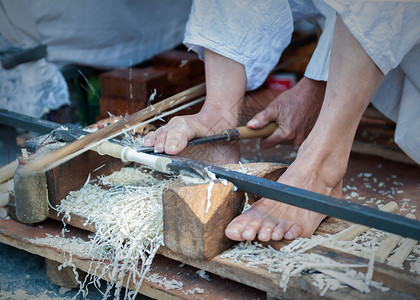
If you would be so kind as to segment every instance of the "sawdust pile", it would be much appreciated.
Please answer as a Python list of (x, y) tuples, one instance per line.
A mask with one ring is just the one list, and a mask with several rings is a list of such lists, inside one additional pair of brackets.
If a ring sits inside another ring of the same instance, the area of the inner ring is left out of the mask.
[[(64, 215), (67, 220), (71, 219), (71, 213), (84, 217), (87, 221), (86, 225), (95, 224), (96, 232), (84, 246), (78, 245), (83, 254), (104, 263), (92, 265), (88, 273), (97, 273), (91, 278), (98, 285), (100, 280), (106, 278), (109, 283), (104, 294), (104, 299), (110, 296), (111, 290), (115, 286), (114, 298), (119, 298), (122, 286), (132, 281), (135, 286), (135, 290), (131, 291), (127, 289), (123, 299), (134, 299), (150, 267), (156, 252), (163, 243), (163, 226), (162, 195), (163, 187), (169, 180), (156, 179), (150, 172), (141, 169), (125, 168), (118, 172), (115, 172), (111, 175), (100, 179), (100, 184), (87, 184), (80, 190), (71, 192), (58, 208), (58, 212)], [(80, 293), (86, 298), (86, 287), (89, 281), (87, 277), (81, 284)], [(110, 187), (108, 190), (101, 188), (101, 184)], [(86, 254), (86, 245), (89, 245), (89, 250)], [(75, 251), (70, 253), (81, 254)], [(66, 266), (71, 265), (67, 261)]]

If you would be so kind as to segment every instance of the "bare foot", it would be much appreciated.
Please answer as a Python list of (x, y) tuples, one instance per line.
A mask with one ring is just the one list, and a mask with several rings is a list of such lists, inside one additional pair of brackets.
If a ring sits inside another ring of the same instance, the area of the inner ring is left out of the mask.
[[(262, 198), (253, 204), (252, 207), (236, 218), (229, 224), (225, 231), (226, 236), (235, 241), (253, 240), (258, 236), (259, 241), (279, 240), (283, 239), (291, 240), (300, 237), (310, 237), (314, 232), (322, 221), (326, 216), (318, 213), (265, 198)], [(288, 170), (282, 175), (278, 182), (328, 195), (335, 197), (341, 197), (342, 181), (339, 182), (332, 188), (318, 176), (314, 173), (307, 177), (301, 175), (299, 183), (295, 178), (300, 178), (295, 175), (291, 165)]]
[[(287, 239), (290, 240), (299, 237), (310, 237), (325, 217), (325, 215), (264, 198), (262, 198), (253, 204), (251, 208), (233, 220), (228, 226), (225, 231), (226, 236), (235, 241), (252, 240), (258, 236), (259, 240), (263, 241)], [(321, 159), (316, 153), (320, 148), (316, 143), (317, 139), (313, 140), (309, 137), (300, 148), (296, 159), (278, 180), (281, 183), (322, 194), (339, 198), (342, 194), (342, 178), (344, 177), (346, 166), (346, 161), (337, 163), (337, 156), (333, 155), (326, 155), (325, 159)]]

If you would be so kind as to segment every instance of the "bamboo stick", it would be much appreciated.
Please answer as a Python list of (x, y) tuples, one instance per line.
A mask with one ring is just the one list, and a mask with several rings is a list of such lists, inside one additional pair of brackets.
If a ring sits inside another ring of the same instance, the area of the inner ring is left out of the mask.
[[(400, 268), (407, 257), (413, 249), (417, 243), (419, 241), (412, 239), (408, 238), (404, 238), (401, 244), (395, 253), (388, 259), (387, 264), (394, 267)], [(411, 214), (407, 214), (407, 217), (412, 219), (416, 219), (415, 215)]]
[[(336, 236), (335, 240), (340, 241), (350, 241), (354, 239), (357, 236), (369, 230), (369, 227), (364, 225), (356, 224), (341, 232)], [(398, 206), (396, 202), (392, 201), (380, 208), (381, 212), (382, 211), (393, 213), (394, 212), (398, 209)]]
[(48, 153), (40, 153), (37, 155), (33, 155), (33, 159), (24, 167), (28, 173), (29, 172), (46, 171), (54, 167), (54, 162), (59, 161), (63, 163), (75, 156), (70, 155), (76, 152), (80, 154), (88, 150), (90, 146), (96, 142), (106, 139), (113, 135), (152, 117), (168, 109), (176, 106), (195, 98), (205, 94), (205, 84), (203, 83), (166, 99), (156, 104), (124, 118), (119, 121), (96, 132), (81, 138), (63, 147)]
[[(382, 243), (379, 249), (376, 251), (375, 256), (375, 260), (382, 263), (387, 259), (392, 251), (398, 244), (403, 238), (402, 236), (395, 234), (389, 234), (387, 238)], [(414, 215), (410, 213), (409, 212), (406, 216), (406, 217), (411, 219), (415, 219)]]
[(18, 164), (17, 160), (14, 160), (14, 161), (8, 164), (1, 167), (0, 168), (0, 183), (2, 183), (9, 180), (9, 179), (13, 178), (14, 174), (15, 171)]

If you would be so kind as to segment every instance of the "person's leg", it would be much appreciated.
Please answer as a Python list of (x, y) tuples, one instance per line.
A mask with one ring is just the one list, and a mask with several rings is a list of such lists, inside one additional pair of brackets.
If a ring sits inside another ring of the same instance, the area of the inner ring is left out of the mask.
[[(319, 116), (312, 130), (300, 148), (296, 159), (278, 181), (281, 183), (301, 188), (322, 194), (340, 197), (342, 179), (345, 174), (353, 140), (358, 124), (365, 109), (373, 95), (383, 75), (350, 32), (338, 16), (334, 35), (329, 76), (325, 97)], [(256, 236), (263, 241), (284, 239), (293, 239), (300, 236), (309, 237), (316, 229), (325, 216), (320, 214), (263, 198), (258, 201), (246, 212), (233, 220), (226, 230), (227, 237), (234, 240), (253, 240)]]

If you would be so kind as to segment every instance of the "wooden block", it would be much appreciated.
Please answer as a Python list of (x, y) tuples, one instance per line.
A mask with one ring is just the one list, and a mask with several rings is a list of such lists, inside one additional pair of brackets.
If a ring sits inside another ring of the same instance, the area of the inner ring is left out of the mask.
[(102, 73), (100, 76), (101, 96), (127, 99), (131, 99), (137, 101), (147, 101), (154, 89), (161, 90), (168, 84), (166, 73), (162, 71), (155, 69), (152, 66), (147, 68), (132, 68), (116, 69), (109, 72)]
[[(235, 242), (226, 238), (224, 233), (225, 229), (232, 219), (241, 213), (245, 199), (244, 193), (234, 190), (233, 184), (229, 183), (226, 186), (222, 183), (216, 182), (211, 190), (210, 206), (207, 212), (206, 211), (209, 184), (185, 184), (179, 178), (165, 186), (163, 194), (164, 226), (165, 246), (173, 251), (194, 259), (209, 259), (217, 255), (223, 251), (231, 247)], [(252, 174), (272, 180), (276, 180), (285, 170), (286, 166), (282, 164), (268, 163), (253, 163), (244, 165), (246, 168), (253, 170)], [(228, 167), (234, 169), (240, 169), (239, 165), (229, 165)]]
[(86, 182), (89, 176), (93, 179), (103, 174), (108, 175), (115, 171), (120, 170), (124, 165), (121, 160), (108, 156), (102, 156), (93, 151), (88, 151), (51, 170), (46, 173), (47, 181), (48, 196), (50, 203), (53, 207), (60, 204), (62, 199), (63, 199), (68, 195), (70, 191), (79, 190)]
[(189, 52), (180, 50), (170, 50), (153, 56), (152, 60), (153, 66), (163, 66), (175, 68), (185, 70), (189, 78), (195, 78), (204, 75), (204, 63), (199, 59), (197, 54), (193, 52)]
[(154, 69), (162, 71), (166, 73), (168, 81), (170, 85), (170, 89), (171, 93), (175, 94), (185, 90), (201, 83), (205, 82), (205, 77), (204, 73), (198, 75), (194, 77), (189, 76), (188, 70), (184, 68), (178, 68), (165, 66), (161, 65), (153, 66)]
[(142, 109), (147, 104), (136, 101), (130, 101), (126, 99), (122, 98), (118, 98), (104, 97), (101, 96), (100, 101), (100, 112), (98, 120), (102, 119), (107, 118), (112, 114), (114, 116), (121, 116), (125, 117), (126, 116), (134, 113)]

